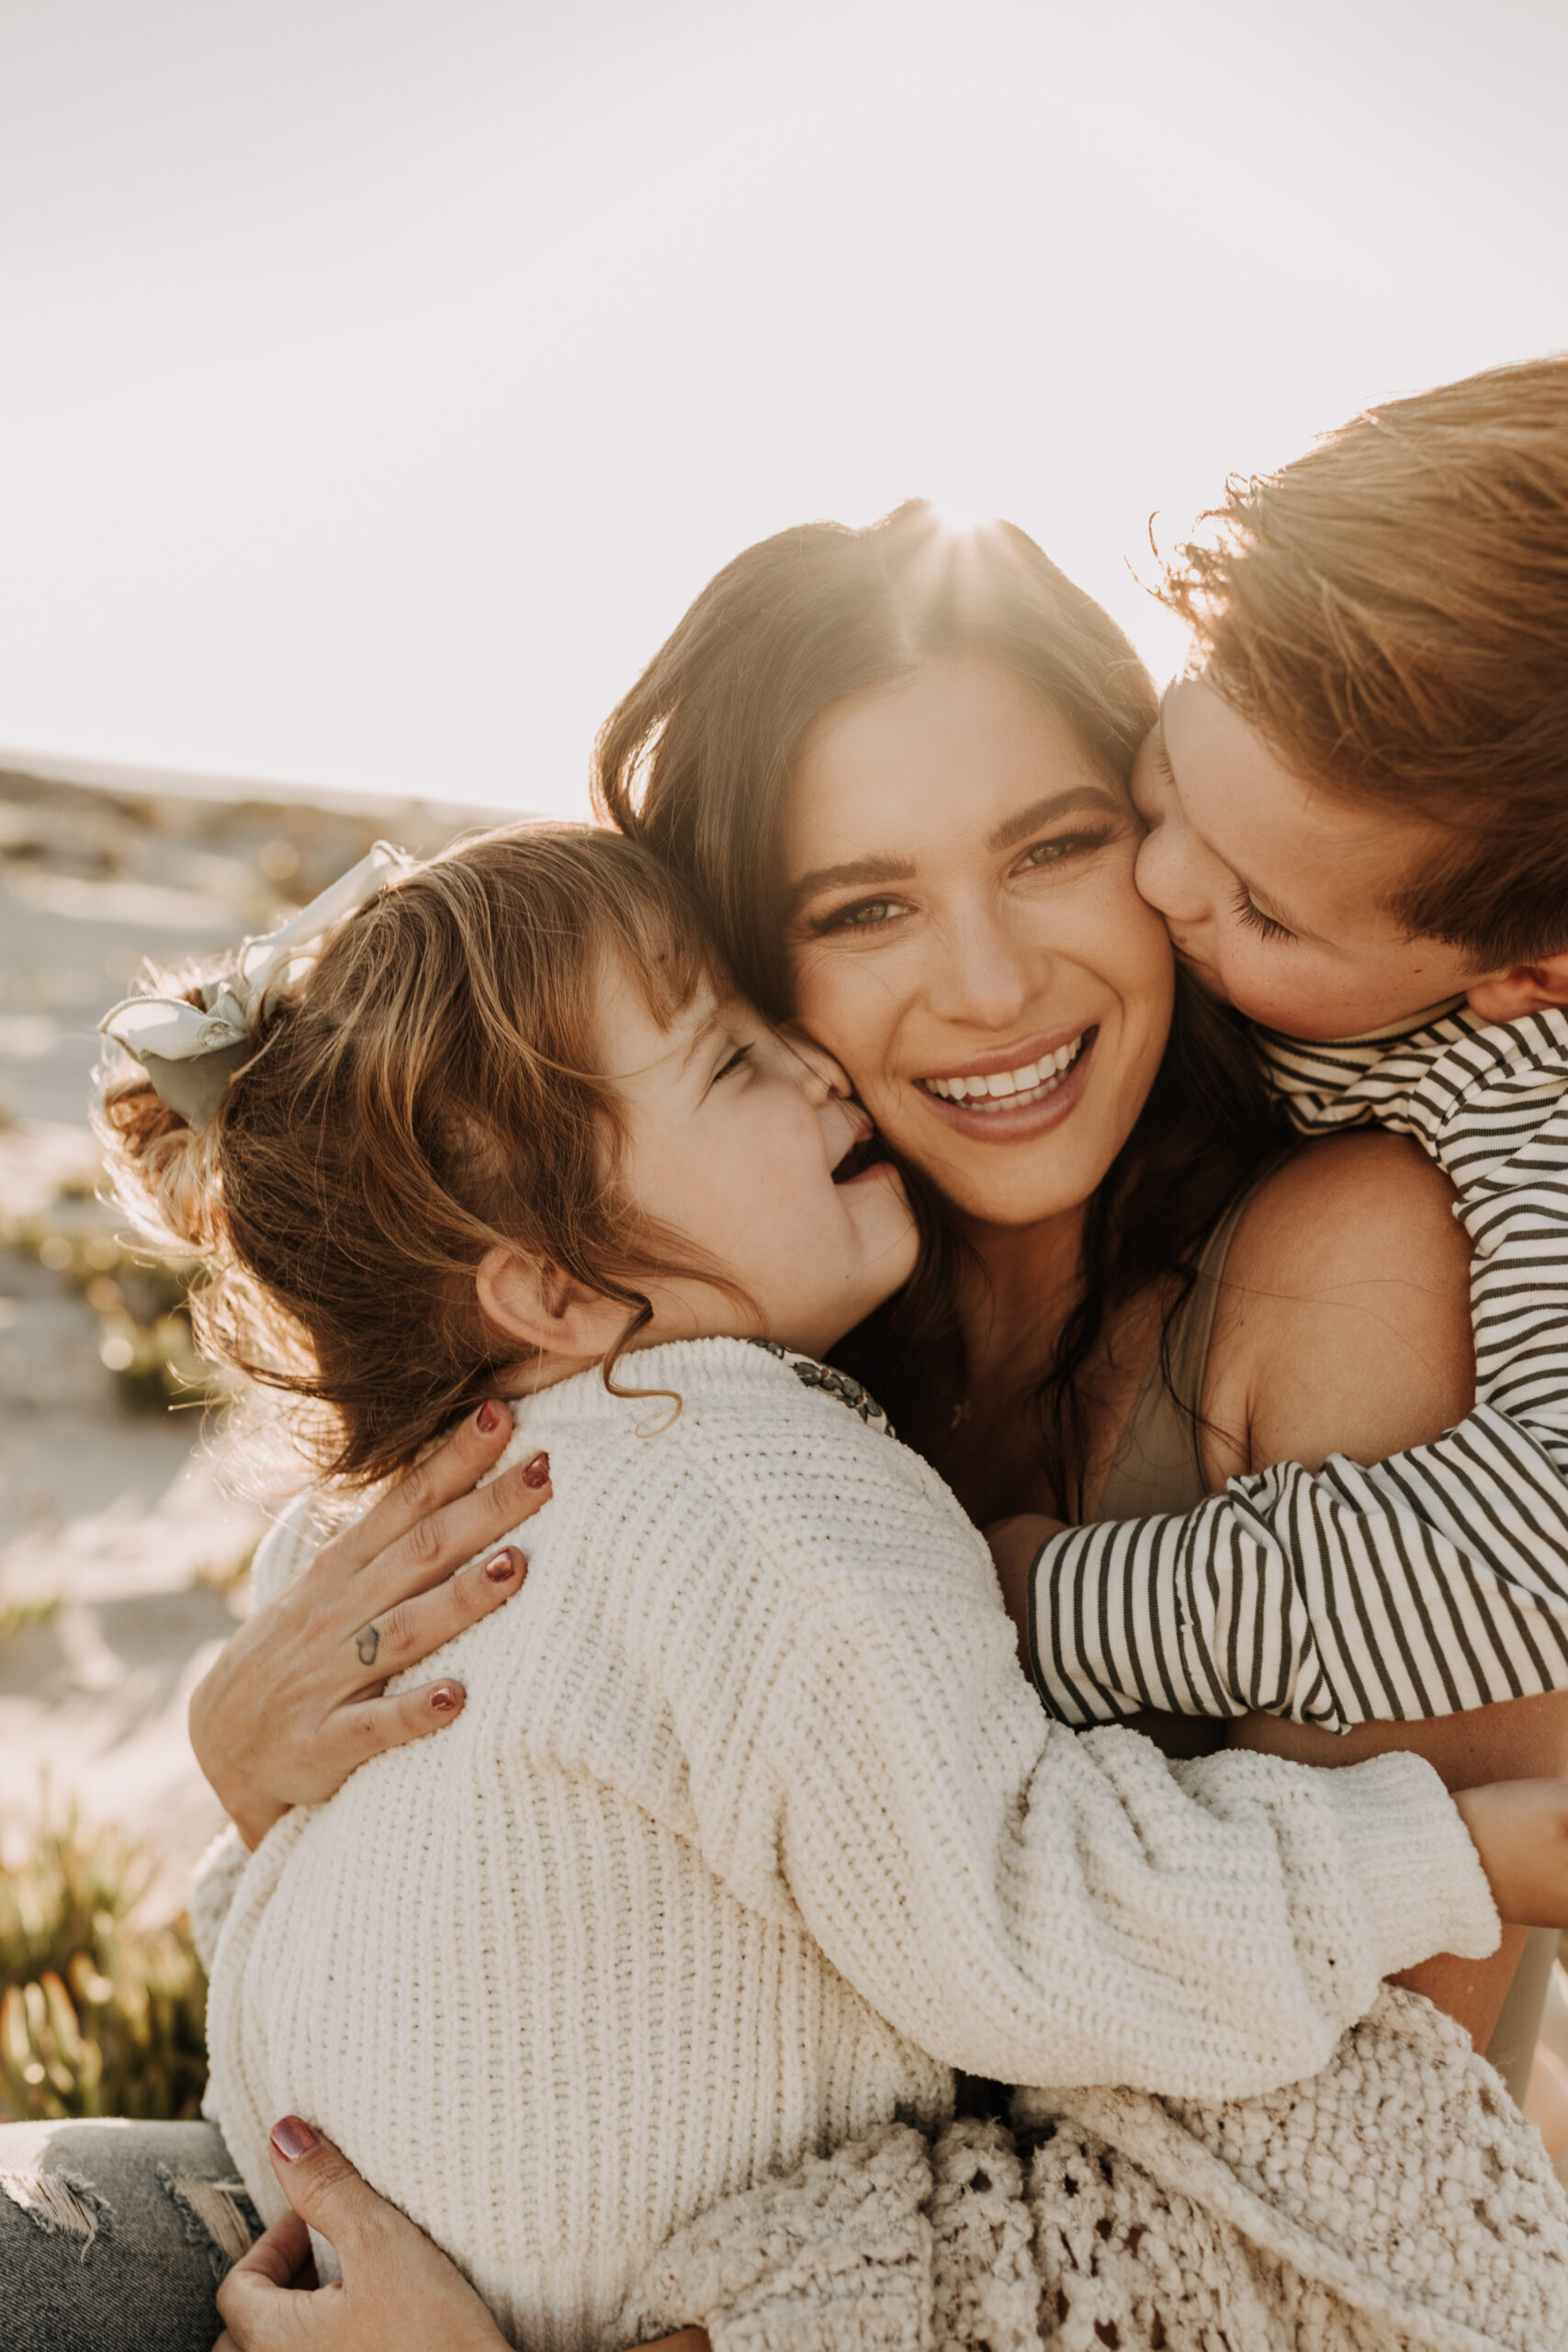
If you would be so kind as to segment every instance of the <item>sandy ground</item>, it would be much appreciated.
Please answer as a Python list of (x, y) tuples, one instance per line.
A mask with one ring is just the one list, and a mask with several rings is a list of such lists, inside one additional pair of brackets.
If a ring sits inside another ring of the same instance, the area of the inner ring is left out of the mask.
[(178, 1908), (192, 1861), (222, 1818), (191, 1757), (184, 1725), (189, 1692), (245, 1605), (243, 1566), (265, 1521), (259, 1505), (235, 1493), (222, 1420), (194, 1408), (162, 1410), (131, 1402), (101, 1358), (102, 1327), (87, 1299), (38, 1255), (39, 1234), (113, 1235), (118, 1221), (93, 1194), (98, 1166), (85, 1115), (99, 1015), (130, 987), (144, 956), (176, 965), (262, 929), (353, 863), (379, 833), (427, 852), (465, 823), (463, 810), (169, 787), (140, 778), (113, 789), (0, 772), (0, 1630), (36, 1602), (51, 1613), (0, 1635), (0, 1838), (11, 1850), (36, 1813), (42, 1772), (57, 1798), (76, 1797), (88, 1815), (126, 1825), (149, 1841), (159, 1867), (151, 1906)]

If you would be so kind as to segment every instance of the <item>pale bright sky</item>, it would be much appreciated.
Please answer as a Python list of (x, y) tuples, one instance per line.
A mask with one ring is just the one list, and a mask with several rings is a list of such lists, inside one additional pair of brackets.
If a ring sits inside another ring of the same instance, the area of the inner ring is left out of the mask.
[(1272, 464), (1371, 399), (1568, 344), (1568, 7), (1540, 0), (0, 0), (0, 746), (256, 778), (579, 810), (592, 731), (706, 577), (750, 539), (818, 514), (862, 522), (911, 492), (1016, 518), (1114, 611), (1159, 670), (1180, 643), (1126, 570), (1148, 565), (1148, 517), (1172, 538), (1233, 469)]

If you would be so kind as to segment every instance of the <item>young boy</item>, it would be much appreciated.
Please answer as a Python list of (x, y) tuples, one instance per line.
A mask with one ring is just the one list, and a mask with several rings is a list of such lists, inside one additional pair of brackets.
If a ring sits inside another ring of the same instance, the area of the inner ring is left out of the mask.
[(1157, 1709), (1213, 1715), (1262, 1710), (1337, 1732), (1370, 1720), (1430, 1717), (1568, 1686), (1568, 357), (1494, 371), (1363, 415), (1274, 478), (1233, 484), (1211, 543), (1184, 548), (1165, 591), (1195, 631), (1197, 669), (1171, 688), (1134, 782), (1149, 829), (1137, 877), (1200, 983), (1247, 1014), (1297, 1125), (1314, 1131), (1373, 1121), (1416, 1136), (1453, 1182), (1472, 1249), (1477, 1409), (1437, 1442), (1367, 1469), (1337, 1456), (1314, 1476), (1292, 1464), (1235, 1479), (1192, 1513), (1064, 1531), (1041, 1550), (1031, 1577), (1032, 1662), (1047, 1705), (1075, 1724)]
[[(1156, 1711), (1286, 1717), (1313, 1730), (1248, 1727), (1247, 1743), (1322, 1762), (1321, 1736), (1568, 1689), (1568, 357), (1493, 371), (1362, 415), (1276, 477), (1232, 484), (1210, 541), (1182, 548), (1165, 592), (1194, 633), (1194, 666), (1168, 693), (1133, 782), (1147, 827), (1137, 879), (1199, 984), (1246, 1015), (1295, 1125), (1311, 1133), (1373, 1121), (1416, 1137), (1451, 1181), (1472, 1247), (1476, 1409), (1436, 1442), (1367, 1468), (1341, 1457), (1235, 1477), (1194, 1511), (1058, 1532), (1039, 1549), (1029, 1576), (1030, 1661), (1047, 1708), (1076, 1726)], [(1519, 1962), (1487, 2052), (1522, 2099), (1555, 1944), (1537, 1934)], [(1540, 1724), (1544, 1754), (1562, 1751), (1562, 1700)]]

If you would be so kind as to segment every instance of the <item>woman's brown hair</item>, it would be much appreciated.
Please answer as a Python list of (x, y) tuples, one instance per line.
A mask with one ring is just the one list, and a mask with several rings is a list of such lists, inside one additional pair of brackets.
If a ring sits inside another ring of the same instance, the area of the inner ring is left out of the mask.
[[(774, 1019), (791, 1010), (777, 834), (792, 763), (811, 725), (833, 702), (896, 682), (944, 655), (983, 655), (1023, 680), (1061, 717), (1105, 775), (1124, 786), (1158, 706), (1152, 682), (1121, 629), (1020, 530), (1003, 522), (964, 535), (947, 532), (930, 505), (913, 501), (864, 530), (817, 522), (750, 547), (709, 582), (604, 728), (597, 745), (594, 796), (601, 810), (693, 886), (743, 988)], [(1079, 1382), (1113, 1308), (1167, 1278), (1174, 1300), (1191, 1283), (1198, 1251), (1223, 1207), (1275, 1147), (1276, 1132), (1260, 1076), (1235, 1023), (1182, 982), (1170, 1046), (1145, 1112), (1088, 1214), (1084, 1288), (1038, 1388), (1043, 1453), (1065, 1509), (1079, 1505), (1087, 1436)], [(839, 1352), (897, 1413), (952, 1336), (956, 1249), (942, 1205), (918, 1169), (903, 1170), (923, 1232), (922, 1271), (909, 1291)]]
[(671, 871), (634, 842), (604, 830), (540, 824), (491, 833), (408, 872), (333, 934), (303, 975), (263, 1002), (253, 1016), (254, 1057), (231, 1079), (217, 1117), (198, 1132), (164, 1103), (140, 1071), (105, 1084), (98, 1124), (118, 1199), (150, 1240), (206, 1263), (194, 1307), (205, 1351), (300, 1400), (318, 1466), (356, 1483), (402, 1468), (452, 1419), (490, 1395), (520, 1353), (516, 1340), (485, 1321), (474, 1291), (479, 1264), (498, 1245), (535, 1257), (627, 1309), (624, 1346), (649, 1313), (641, 1280), (671, 1263), (676, 1238), (638, 1227), (614, 1174), (621, 1126), (615, 1091), (600, 1071), (595, 1005), (606, 958), (620, 958), (664, 1023), (719, 969), (697, 916)]
[(1024, 533), (1004, 523), (956, 536), (943, 529), (929, 504), (912, 501), (865, 530), (817, 522), (747, 548), (705, 588), (602, 730), (596, 747), (594, 794), (600, 810), (695, 886), (742, 989), (773, 1019), (790, 1011), (776, 844), (781, 803), (795, 755), (808, 727), (834, 701), (910, 675), (927, 660), (961, 653), (987, 655), (1034, 686), (1107, 773), (1123, 780), (1157, 710), (1152, 684), (1130, 644), (1103, 610), (1063, 575)]

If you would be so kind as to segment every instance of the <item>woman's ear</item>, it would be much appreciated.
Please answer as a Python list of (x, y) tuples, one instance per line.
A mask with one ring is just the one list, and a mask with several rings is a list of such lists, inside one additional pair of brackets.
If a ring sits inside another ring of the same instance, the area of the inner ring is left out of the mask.
[(1490, 1023), (1507, 1023), (1533, 1012), (1568, 1005), (1568, 949), (1527, 964), (1518, 965), (1483, 977), (1469, 988), (1466, 998), (1472, 1011)]
[(486, 1254), (476, 1274), (476, 1292), (480, 1309), (492, 1323), (518, 1340), (522, 1348), (554, 1357), (592, 1362), (606, 1354), (626, 1325), (626, 1309), (542, 1261), (496, 1247)]

